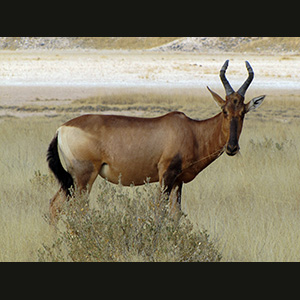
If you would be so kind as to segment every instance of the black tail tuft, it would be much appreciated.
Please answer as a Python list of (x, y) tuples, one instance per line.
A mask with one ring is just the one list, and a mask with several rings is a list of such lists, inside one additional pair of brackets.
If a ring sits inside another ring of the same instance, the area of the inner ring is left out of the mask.
[(56, 135), (51, 142), (48, 149), (47, 156), (47, 160), (49, 167), (56, 177), (61, 185), (62, 188), (65, 192), (67, 196), (71, 194), (69, 190), (74, 184), (72, 176), (64, 169), (61, 163), (58, 152), (58, 137), (56, 133)]

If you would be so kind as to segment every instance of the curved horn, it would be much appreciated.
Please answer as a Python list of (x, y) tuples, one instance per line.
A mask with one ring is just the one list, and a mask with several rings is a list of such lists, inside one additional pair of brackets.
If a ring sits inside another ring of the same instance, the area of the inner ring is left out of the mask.
[(227, 69), (229, 61), (230, 60), (226, 60), (223, 66), (220, 71), (220, 77), (226, 92), (226, 96), (228, 96), (233, 93), (234, 93), (234, 91), (233, 89), (226, 78), (225, 73)]
[(247, 79), (244, 83), (240, 88), (237, 93), (242, 96), (244, 97), (246, 92), (246, 91), (250, 85), (254, 77), (254, 73), (252, 68), (248, 61), (244, 62), (246, 63), (246, 67), (248, 71), (248, 75), (249, 74)]

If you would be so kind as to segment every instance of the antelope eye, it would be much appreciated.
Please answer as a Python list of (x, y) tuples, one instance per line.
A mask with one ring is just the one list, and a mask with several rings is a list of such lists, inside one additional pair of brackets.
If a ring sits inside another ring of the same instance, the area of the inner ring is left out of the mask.
[(228, 112), (227, 111), (223, 109), (224, 118), (225, 117), (229, 116), (228, 115)]

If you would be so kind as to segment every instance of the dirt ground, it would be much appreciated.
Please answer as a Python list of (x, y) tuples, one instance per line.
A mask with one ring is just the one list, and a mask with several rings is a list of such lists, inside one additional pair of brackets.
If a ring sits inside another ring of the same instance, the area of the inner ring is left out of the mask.
[(285, 94), (294, 96), (300, 94), (299, 74), (300, 56), (294, 55), (277, 55), (269, 56), (265, 55), (221, 54), (195, 54), (140, 51), (65, 51), (0, 51), (0, 106), (13, 106), (17, 105), (55, 103), (97, 95), (104, 90), (144, 90), (142, 91), (165, 89), (194, 89), (198, 92), (207, 94), (206, 85), (223, 95), (224, 91), (219, 78), (219, 71), (226, 58), (231, 60), (226, 74), (233, 88), (238, 89), (247, 77), (247, 72), (244, 61), (249, 60), (255, 72), (255, 78), (248, 92), (249, 96), (259, 93), (271, 95)]

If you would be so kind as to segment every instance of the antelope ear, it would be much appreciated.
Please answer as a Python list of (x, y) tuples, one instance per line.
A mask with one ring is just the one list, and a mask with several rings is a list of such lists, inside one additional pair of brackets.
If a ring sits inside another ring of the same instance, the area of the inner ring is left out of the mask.
[(248, 103), (246, 105), (246, 113), (252, 110), (254, 110), (258, 108), (262, 103), (265, 97), (265, 95), (261, 96), (254, 98)]
[(218, 94), (214, 92), (207, 86), (208, 91), (209, 90), (213, 97), (216, 103), (216, 104), (222, 108), (226, 102), (226, 101), (221, 98)]

